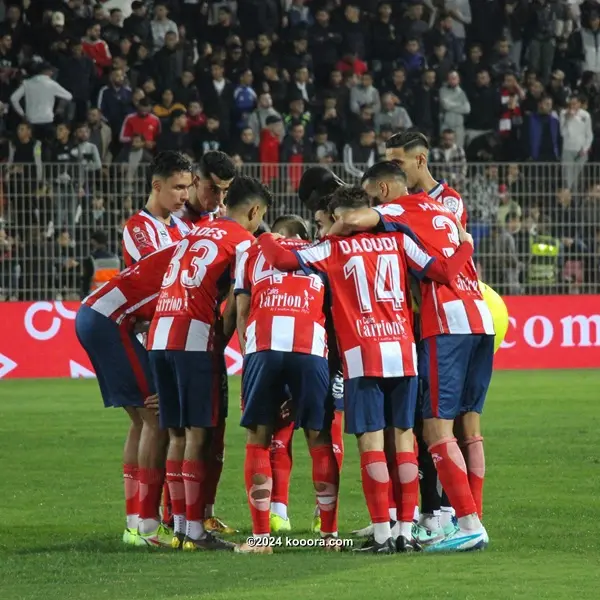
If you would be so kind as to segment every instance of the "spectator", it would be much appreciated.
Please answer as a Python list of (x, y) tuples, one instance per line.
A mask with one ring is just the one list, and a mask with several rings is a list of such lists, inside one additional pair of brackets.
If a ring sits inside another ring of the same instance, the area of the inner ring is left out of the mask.
[(461, 189), (464, 184), (464, 179), (467, 173), (467, 164), (465, 152), (462, 146), (457, 144), (455, 133), (452, 129), (446, 129), (442, 131), (439, 146), (432, 148), (430, 155), (430, 161), (433, 166), (436, 179), (447, 181), (451, 186)]
[(559, 120), (553, 112), (552, 98), (545, 96), (539, 100), (537, 112), (529, 115), (525, 124), (523, 145), (525, 158), (531, 160), (538, 162), (554, 162), (559, 160), (560, 136), (560, 125)]
[(252, 130), (255, 143), (258, 146), (260, 142), (261, 132), (266, 125), (266, 121), (268, 117), (273, 116), (281, 118), (281, 116), (273, 107), (272, 99), (270, 93), (263, 93), (259, 95), (258, 100), (257, 108), (253, 111), (248, 120), (248, 125)]
[(207, 83), (199, 88), (200, 96), (203, 100), (206, 112), (209, 114), (216, 115), (224, 131), (228, 132), (230, 128), (231, 116), (233, 109), (233, 96), (234, 88), (231, 82), (224, 77), (224, 68), (222, 62), (218, 61), (214, 61), (211, 65), (211, 76)]
[(353, 141), (348, 143), (344, 146), (343, 153), (344, 168), (350, 177), (357, 179), (361, 178), (365, 168), (371, 167), (375, 162), (377, 158), (377, 151), (375, 133), (374, 129), (366, 126), (360, 134), (359, 142)]
[(325, 95), (336, 99), (336, 107), (338, 112), (345, 115), (347, 107), (349, 106), (350, 88), (346, 85), (341, 71), (335, 69), (330, 73), (329, 86), (326, 91)]
[(91, 254), (82, 261), (82, 273), (80, 295), (81, 299), (85, 298), (92, 290), (97, 289), (113, 277), (118, 274), (121, 269), (121, 261), (113, 252), (108, 251), (108, 235), (102, 230), (97, 229), (90, 235)]
[(436, 76), (434, 70), (425, 70), (421, 77), (421, 84), (415, 89), (414, 96), (414, 107), (411, 115), (415, 126), (430, 138), (436, 135), (439, 128), (439, 94), (436, 88)]
[(307, 127), (312, 134), (312, 116), (310, 112), (306, 110), (304, 101), (300, 93), (296, 92), (290, 96), (289, 105), (289, 112), (283, 116), (283, 120), (286, 132), (290, 133), (292, 128), (297, 124), (302, 124), (304, 128), (303, 135), (306, 131)]
[(291, 28), (301, 27), (306, 28), (313, 25), (314, 21), (309, 8), (305, 4), (305, 0), (292, 0), (292, 5), (287, 14), (288, 26)]
[(351, 53), (361, 60), (367, 59), (367, 46), (368, 30), (365, 22), (360, 20), (360, 7), (357, 0), (351, 0), (345, 5), (344, 14), (339, 27), (340, 32), (342, 36), (342, 47), (344, 53)]
[(175, 109), (170, 112), (169, 119), (169, 126), (162, 129), (157, 141), (156, 148), (157, 152), (170, 151), (178, 151), (189, 155), (193, 155), (191, 137), (187, 131), (187, 119), (185, 110), (179, 109)]
[(249, 62), (243, 52), (243, 48), (241, 44), (233, 44), (228, 47), (228, 54), (225, 66), (227, 76), (233, 81), (238, 81), (243, 73), (247, 70), (251, 70), (249, 66)]
[(109, 19), (107, 24), (103, 26), (101, 36), (108, 43), (109, 50), (112, 55), (118, 54), (120, 51), (120, 42), (124, 34), (123, 27), (123, 14), (121, 9), (116, 7), (109, 10)]
[(199, 100), (199, 93), (194, 81), (194, 75), (192, 69), (185, 69), (179, 78), (175, 83), (172, 89), (173, 90), (175, 102), (189, 107), (190, 103)]
[(89, 106), (93, 88), (96, 82), (96, 73), (93, 61), (83, 53), (83, 46), (80, 40), (76, 40), (70, 43), (70, 56), (61, 57), (59, 62), (58, 83), (72, 94), (74, 106), (74, 119), (79, 122), (85, 119)]
[(429, 29), (428, 25), (423, 19), (424, 9), (423, 2), (419, 0), (412, 0), (400, 22), (400, 31), (404, 39), (415, 39), (422, 45), (425, 35)]
[(346, 123), (344, 117), (339, 114), (337, 107), (337, 100), (335, 96), (331, 95), (325, 95), (324, 102), (323, 113), (319, 123), (326, 127), (328, 140), (334, 143), (339, 152), (345, 139), (346, 130)]
[(511, 49), (509, 41), (505, 38), (500, 38), (496, 43), (494, 47), (494, 51), (490, 60), (490, 67), (493, 78), (497, 81), (502, 81), (505, 75), (509, 73), (517, 74), (520, 72), (516, 63), (513, 59), (511, 53)]
[(401, 49), (399, 37), (396, 34), (396, 29), (393, 23), (392, 16), (392, 6), (390, 2), (385, 1), (379, 4), (377, 11), (377, 19), (373, 24), (371, 29), (370, 44), (370, 54), (373, 71), (385, 75), (390, 73), (399, 54)]
[(251, 69), (254, 75), (257, 76), (263, 73), (265, 66), (273, 64), (276, 59), (272, 50), (273, 42), (271, 36), (267, 33), (261, 33), (257, 39), (256, 48), (252, 53), (250, 60)]
[(87, 118), (87, 123), (90, 130), (90, 142), (96, 146), (103, 164), (108, 164), (111, 158), (110, 147), (111, 149), (112, 135), (111, 128), (103, 121), (101, 111), (97, 108), (93, 108), (88, 111)]
[(499, 122), (499, 132), (502, 142), (502, 147), (501, 154), (504, 160), (513, 160), (517, 156), (521, 156), (520, 140), (523, 123), (523, 113), (521, 104), (525, 98), (525, 94), (518, 82), (514, 73), (506, 73), (503, 78), (503, 83), (500, 89), (501, 111)]
[(124, 85), (124, 74), (122, 70), (118, 69), (113, 69), (109, 77), (109, 81), (108, 85), (101, 88), (99, 94), (97, 104), (103, 116), (109, 124), (114, 139), (118, 138), (121, 129), (125, 118), (135, 110), (133, 102), (132, 92), (130, 88)]
[(460, 77), (457, 71), (453, 70), (448, 75), (447, 82), (440, 89), (440, 130), (451, 129), (455, 132), (457, 146), (463, 147), (464, 143), (465, 131), (464, 125), (465, 117), (469, 115), (471, 111), (470, 103), (464, 91), (460, 86)]
[(38, 34), (34, 37), (35, 41), (34, 43), (38, 53), (49, 60), (55, 60), (58, 53), (66, 51), (68, 42), (69, 36), (65, 28), (65, 15), (61, 12), (53, 12), (51, 18), (51, 26), (42, 26)]
[(500, 98), (497, 90), (492, 87), (490, 75), (487, 70), (483, 69), (477, 75), (476, 83), (471, 92), (467, 94), (471, 108), (471, 111), (465, 121), (466, 128), (465, 135), (465, 147), (469, 145), (472, 140), (480, 136), (496, 130), (498, 122), (500, 103)]
[(309, 70), (304, 66), (300, 66), (294, 73), (294, 79), (290, 86), (292, 94), (296, 90), (300, 92), (306, 104), (310, 105), (315, 102), (315, 88), (309, 79)]
[(521, 207), (515, 199), (513, 199), (508, 189), (506, 184), (501, 184), (498, 188), (498, 198), (499, 202), (496, 214), (496, 220), (499, 227), (504, 228), (506, 224), (507, 218), (510, 214), (516, 215), (520, 219), (522, 215), (522, 211)]
[(112, 58), (108, 45), (101, 37), (101, 25), (97, 22), (91, 22), (86, 29), (86, 35), (83, 40), (82, 45), (83, 53), (92, 60), (96, 68), (97, 77), (102, 77), (105, 71), (111, 66)]
[(89, 141), (90, 135), (90, 131), (87, 123), (79, 123), (75, 129), (74, 146), (71, 152), (72, 158), (78, 165), (78, 171), (77, 175), (81, 192), (80, 199), (100, 186), (99, 178), (102, 165), (98, 149), (94, 144)]
[(152, 44), (152, 27), (150, 21), (147, 16), (147, 11), (146, 6), (143, 1), (134, 0), (131, 5), (132, 11), (131, 15), (124, 20), (124, 32), (128, 35), (130, 35), (135, 43), (142, 44), (148, 47)]
[(259, 148), (259, 160), (261, 164), (261, 179), (265, 184), (270, 185), (274, 179), (278, 178), (278, 167), (277, 165), (280, 161), (280, 145), (284, 135), (284, 131), (282, 119), (279, 116), (271, 115), (266, 118), (265, 125), (261, 130)]
[(593, 141), (592, 121), (589, 113), (581, 107), (581, 102), (579, 96), (572, 96), (569, 100), (569, 105), (567, 109), (562, 109), (560, 113), (560, 130), (563, 141), (561, 161), (563, 165), (563, 185), (571, 191), (576, 192), (578, 188), (578, 182), (587, 160)]
[(380, 133), (382, 126), (387, 125), (395, 132), (412, 127), (412, 122), (406, 110), (402, 107), (396, 104), (397, 99), (390, 93), (385, 93), (381, 99), (382, 107), (381, 112), (375, 114), (374, 120), (376, 133)]
[(170, 32), (175, 34), (177, 41), (178, 39), (178, 29), (176, 23), (168, 18), (169, 12), (167, 4), (163, 1), (155, 2), (154, 9), (154, 17), (150, 24), (153, 44), (153, 53), (157, 52), (164, 46), (167, 34)]
[(238, 29), (234, 25), (232, 11), (228, 5), (221, 5), (218, 9), (218, 23), (208, 28), (208, 41), (215, 47), (225, 47), (228, 38), (238, 33)]
[(119, 169), (117, 180), (122, 183), (122, 190), (119, 191), (128, 197), (137, 197), (141, 200), (147, 192), (146, 183), (146, 172), (153, 158), (152, 154), (146, 148), (146, 139), (140, 134), (134, 134), (131, 139), (131, 143), (124, 146), (116, 157), (115, 162)]
[(79, 294), (74, 291), (79, 289), (79, 268), (80, 264), (76, 259), (75, 244), (69, 231), (63, 230), (58, 235), (55, 243), (53, 256), (55, 256), (55, 270), (56, 300), (74, 300), (79, 298)]
[(473, 44), (469, 49), (467, 59), (460, 64), (459, 72), (464, 89), (468, 95), (472, 92), (476, 85), (477, 77), (480, 71), (484, 69), (489, 71), (483, 60), (483, 50), (481, 44)]
[(284, 74), (288, 80), (298, 67), (306, 66), (311, 72), (313, 69), (313, 63), (311, 55), (307, 51), (308, 48), (307, 35), (305, 31), (301, 29), (292, 32), (292, 51), (285, 54), (283, 58), (282, 65), (284, 68)]
[(386, 145), (388, 141), (392, 136), (394, 132), (391, 126), (384, 124), (381, 128), (376, 140), (377, 152), (377, 161), (386, 160)]
[(378, 90), (373, 85), (373, 77), (369, 72), (362, 75), (360, 84), (352, 88), (350, 92), (350, 110), (356, 114), (359, 114), (362, 107), (365, 106), (369, 106), (376, 113), (380, 112), (381, 108), (381, 102)]
[(467, 183), (465, 196), (468, 200), (470, 219), (473, 223), (489, 226), (494, 222), (499, 202), (498, 192), (499, 188), (499, 171), (497, 165), (485, 165), (483, 169), (476, 171), (475, 175), (471, 177)]
[(421, 49), (421, 44), (419, 40), (413, 37), (406, 40), (403, 53), (401, 55), (401, 61), (409, 80), (415, 81), (420, 76), (427, 65), (424, 54)]
[(328, 131), (326, 125), (318, 125), (315, 130), (315, 135), (311, 155), (316, 158), (317, 162), (329, 164), (338, 160), (338, 153), (336, 145), (328, 139)]
[(178, 36), (176, 32), (168, 31), (165, 36), (164, 41), (164, 45), (155, 54), (152, 59), (153, 72), (156, 83), (159, 90), (172, 89), (180, 79), (184, 70), (191, 70), (192, 66), (186, 57), (183, 49), (178, 44)]
[(264, 66), (262, 84), (261, 88), (263, 92), (267, 92), (271, 95), (274, 105), (278, 111), (281, 109), (285, 108), (285, 101), (287, 97), (287, 83), (281, 79), (277, 67), (273, 64), (269, 64)]
[(23, 19), (23, 12), (21, 6), (17, 4), (11, 4), (6, 8), (5, 31), (5, 35), (11, 36), (13, 50), (18, 53), (21, 52), (23, 45), (29, 40), (32, 33), (30, 25)]
[(239, 84), (234, 91), (234, 107), (235, 111), (237, 128), (241, 129), (246, 126), (250, 115), (256, 107), (257, 101), (257, 97), (256, 93), (252, 87), (253, 79), (253, 75), (251, 69), (247, 69), (240, 74)]
[(309, 49), (313, 59), (315, 78), (316, 82), (321, 85), (326, 85), (329, 74), (334, 67), (339, 57), (340, 47), (342, 40), (341, 34), (333, 30), (330, 24), (330, 13), (322, 7), (317, 9), (315, 17), (317, 22), (309, 29)]
[(373, 129), (375, 128), (374, 117), (374, 111), (370, 106), (366, 105), (361, 107), (359, 115), (352, 114), (350, 119), (349, 119), (347, 131), (345, 137), (348, 140), (357, 140), (366, 127)]
[(127, 115), (123, 123), (120, 135), (120, 140), (122, 144), (131, 143), (132, 139), (135, 134), (139, 134), (145, 139), (146, 148), (151, 150), (155, 147), (157, 139), (161, 131), (161, 124), (159, 119), (156, 115), (152, 114), (152, 106), (150, 100), (145, 97), (139, 101), (136, 112)]
[(385, 88), (385, 92), (393, 94), (396, 99), (396, 103), (402, 105), (410, 112), (414, 99), (412, 90), (406, 81), (406, 71), (403, 67), (399, 67), (393, 70), (391, 84)]
[(174, 93), (169, 89), (165, 89), (161, 96), (161, 102), (153, 106), (152, 112), (162, 121), (168, 121), (174, 111), (186, 113), (186, 108), (183, 104), (174, 102)]
[(527, 115), (536, 111), (538, 103), (545, 94), (543, 84), (538, 79), (532, 81), (528, 88), (525, 99), (522, 103), (522, 110), (524, 115)]
[[(54, 117), (54, 106), (57, 98), (68, 101), (72, 100), (72, 94), (50, 78), (54, 70), (49, 64), (45, 63), (40, 66), (39, 74), (35, 75), (21, 84), (17, 90), (12, 94), (10, 99), (13, 109), (21, 118), (25, 118), (34, 128), (35, 136), (39, 139), (45, 139), (51, 136)], [(25, 99), (25, 111), (21, 105), (21, 99)]]
[(359, 59), (355, 53), (347, 53), (342, 56), (341, 60), (336, 63), (335, 69), (344, 75), (351, 75), (360, 76), (368, 71), (368, 67), (367, 63)]
[(558, 4), (544, 0), (533, 0), (530, 6), (527, 26), (530, 31), (531, 38), (528, 51), (529, 55), (528, 66), (538, 74), (544, 86), (548, 83), (554, 58), (555, 42), (555, 37), (559, 32), (559, 12), (561, 8)]
[(281, 146), (280, 153), (281, 161), (288, 164), (286, 176), (288, 180), (290, 192), (297, 190), (303, 170), (302, 166), (306, 163), (312, 162), (311, 149), (309, 141), (306, 135), (305, 127), (300, 122), (293, 124), (288, 135), (284, 139)]
[(600, 6), (598, 10), (589, 13), (589, 26), (581, 29), (573, 33), (569, 42), (571, 49), (571, 55), (578, 65), (581, 73), (589, 72), (594, 74), (594, 81), (597, 85), (600, 79)]
[(459, 45), (455, 36), (452, 31), (453, 25), (453, 19), (449, 12), (442, 12), (439, 17), (435, 26), (428, 34), (425, 39), (425, 47), (430, 54), (435, 46), (441, 43), (445, 45), (452, 62), (455, 63), (463, 59), (455, 55), (455, 48)]
[(239, 141), (233, 146), (232, 152), (239, 155), (243, 162), (255, 164), (259, 162), (259, 153), (253, 131), (251, 127), (246, 127), (241, 130)]
[(198, 160), (207, 152), (212, 151), (221, 151), (226, 147), (228, 136), (224, 130), (218, 115), (214, 115), (208, 114), (205, 128), (198, 128), (192, 131), (192, 144), (194, 157)]
[(5, 32), (0, 35), (0, 80), (3, 84), (0, 88), (0, 100), (6, 102), (9, 98), (16, 85), (18, 85), (19, 71), (19, 63), (18, 56), (13, 47), (13, 40), (10, 33)]
[(429, 68), (433, 69), (436, 73), (437, 81), (446, 81), (449, 73), (454, 69), (454, 64), (446, 46), (442, 41), (438, 41), (433, 48), (433, 54), (430, 59), (429, 64)]
[(504, 7), (504, 27), (510, 47), (510, 60), (516, 66), (516, 70), (520, 72), (523, 50), (523, 34), (526, 22), (528, 18), (528, 8), (526, 0), (506, 0)]
[(580, 212), (573, 202), (573, 195), (568, 189), (562, 188), (557, 191), (556, 196), (556, 202), (551, 217), (551, 227), (552, 235), (560, 241), (562, 257), (574, 257), (578, 258), (585, 249), (585, 245), (583, 239), (583, 230)]
[(464, 59), (464, 52), (466, 37), (466, 26), (471, 25), (471, 12), (469, 0), (446, 0), (444, 6), (452, 20), (451, 29), (454, 39), (454, 45), (451, 49), (451, 55), (456, 63)]
[(552, 98), (554, 107), (556, 110), (560, 110), (566, 107), (568, 99), (571, 95), (571, 91), (565, 84), (565, 73), (559, 70), (556, 70), (552, 72), (551, 78), (546, 90), (548, 95)]
[(194, 130), (200, 127), (204, 127), (206, 123), (207, 118), (204, 112), (202, 103), (198, 100), (194, 100), (188, 105), (187, 116), (187, 125), (188, 131), (193, 133), (193, 129)]

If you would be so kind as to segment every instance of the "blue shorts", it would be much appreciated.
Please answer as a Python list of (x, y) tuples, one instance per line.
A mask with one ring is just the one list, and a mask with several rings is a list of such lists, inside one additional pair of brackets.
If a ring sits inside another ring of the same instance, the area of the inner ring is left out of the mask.
[(81, 345), (87, 352), (97, 377), (105, 407), (143, 407), (145, 398), (155, 393), (154, 384), (149, 364), (148, 353), (133, 333), (86, 305), (82, 305), (77, 313), (75, 321), (76, 334)]
[(417, 377), (378, 378), (374, 377), (360, 377), (344, 380), (344, 386), (345, 432), (351, 434), (359, 434), (378, 431), (390, 427), (402, 429), (408, 429), (413, 428), (417, 396)]
[(342, 373), (339, 372), (331, 376), (330, 381), (329, 397), (328, 403), (332, 403), (335, 411), (344, 411), (344, 381)]
[(419, 343), (418, 366), (423, 391), (422, 404), (424, 418), (438, 418), (451, 420), (466, 412), (482, 413), (486, 395), (492, 376), (494, 348), (494, 336), (479, 334), (453, 334), (428, 337)]
[(259, 425), (275, 425), (278, 421), (282, 398), (286, 397), (285, 390), (287, 385), (292, 399), (292, 411), (295, 417), (295, 426), (318, 431), (329, 427), (333, 411), (327, 409), (326, 405), (329, 391), (329, 373), (327, 359), (313, 355), (267, 350), (246, 355), (243, 368), (242, 383), (243, 412), (240, 425), (247, 428)]
[(206, 428), (215, 427), (224, 417), (224, 411), (227, 401), (227, 377), (222, 357), (211, 352), (174, 350), (151, 350), (149, 354), (159, 400), (159, 411), (160, 425), (163, 429), (170, 428), (187, 428), (191, 427)]

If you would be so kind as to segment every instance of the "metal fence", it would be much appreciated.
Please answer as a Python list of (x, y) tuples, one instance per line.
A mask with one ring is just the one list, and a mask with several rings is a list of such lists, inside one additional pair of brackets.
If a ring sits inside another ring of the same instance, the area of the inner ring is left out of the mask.
[[(583, 160), (577, 163), (459, 164), (433, 165), (434, 176), (445, 179), (461, 193), (469, 214), (469, 229), (476, 243), (475, 259), (482, 279), (504, 294), (569, 294), (596, 293), (600, 286), (600, 164), (586, 164)], [(147, 165), (107, 165), (96, 171), (82, 164), (41, 165), (3, 165), (0, 204), (0, 300), (78, 299), (80, 295), (81, 261), (89, 252), (89, 237), (94, 230), (107, 232), (111, 249), (120, 254), (123, 223), (143, 206), (149, 191)], [(271, 187), (276, 199), (268, 220), (291, 211), (313, 221), (295, 194), (305, 164), (244, 164), (239, 167), (243, 173), (260, 178)], [(350, 171), (342, 164), (330, 164), (330, 168), (348, 182), (356, 182), (356, 166)]]

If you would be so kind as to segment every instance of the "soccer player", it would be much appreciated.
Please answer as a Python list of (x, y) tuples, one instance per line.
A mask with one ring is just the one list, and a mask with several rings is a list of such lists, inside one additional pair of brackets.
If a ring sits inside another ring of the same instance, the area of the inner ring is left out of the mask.
[[(480, 417), (492, 372), (494, 341), (493, 317), (482, 297), (473, 261), (468, 261), (456, 280), (449, 285), (439, 286), (432, 282), (421, 282), (421, 342), (419, 346), (420, 376), (424, 384), (423, 406), (424, 428), (423, 433), (443, 487), (458, 518), (458, 527), (443, 539), (427, 547), (430, 551), (479, 549), (487, 546), (489, 539), (481, 520), (483, 479), (485, 467)], [(373, 229), (381, 224), (387, 231), (410, 226), (430, 254), (437, 257), (452, 256), (458, 247), (461, 227), (453, 213), (440, 202), (433, 202), (426, 193), (407, 195), (407, 186), (421, 186), (430, 177), (424, 157), (427, 151), (420, 135), (406, 134), (404, 147), (396, 147), (398, 159), (407, 170), (406, 174), (395, 162), (384, 162), (373, 166), (363, 175), (363, 185), (369, 194), (385, 204), (345, 215), (342, 222), (336, 225), (338, 232), (348, 233)], [(455, 418), (463, 436), (461, 440), (466, 462), (453, 434)]]
[[(185, 550), (210, 549), (232, 550), (235, 545), (224, 541), (205, 529), (203, 522), (206, 504), (207, 467), (206, 460), (209, 430), (219, 424), (221, 407), (225, 401), (221, 383), (224, 375), (215, 357), (215, 351), (222, 353), (235, 328), (236, 305), (231, 284), (238, 259), (254, 240), (252, 233), (257, 229), (271, 201), (271, 194), (265, 186), (253, 178), (239, 176), (234, 179), (227, 196), (227, 217), (216, 219), (195, 230), (178, 245), (165, 275), (156, 311), (149, 330), (148, 346), (159, 399), (159, 415), (161, 427), (169, 429), (170, 442), (167, 458), (174, 473), (182, 473), (185, 493), (185, 516), (174, 513), (176, 533), (172, 544)], [(229, 297), (221, 326), (215, 316), (218, 307), (225, 297)], [(183, 522), (186, 527), (184, 536), (179, 526)]]
[(123, 255), (126, 266), (130, 266), (142, 257), (183, 238), (191, 228), (173, 213), (182, 209), (189, 198), (190, 179), (188, 175), (192, 168), (191, 163), (181, 152), (167, 151), (157, 154), (150, 166), (152, 191), (144, 208), (127, 220), (123, 232)]
[[(322, 521), (321, 536), (332, 549), (339, 549), (330, 541), (337, 537), (337, 503), (339, 472), (329, 432), (334, 411), (333, 400), (329, 394), (330, 381), (324, 311), (326, 290), (323, 280), (316, 274), (305, 275), (302, 271), (283, 273), (271, 267), (258, 246), (254, 244), (242, 257), (238, 265), (235, 288), (238, 316), (238, 334), (245, 357), (242, 381), (242, 395), (244, 407), (241, 423), (248, 430), (245, 466), (246, 487), (256, 544), (244, 544), (235, 550), (242, 553), (272, 553), (272, 547), (257, 540), (270, 534), (270, 511), (273, 474), (269, 452), (275, 426), (280, 417), (281, 401), (287, 386), (291, 395), (291, 409), (295, 427), (304, 429), (312, 460), (313, 480)], [(292, 215), (283, 215), (273, 225), (272, 230), (282, 235), (281, 244), (284, 248), (299, 249), (308, 246), (308, 230), (302, 218)]]
[[(190, 229), (208, 223), (215, 218), (225, 215), (224, 199), (236, 174), (235, 165), (228, 155), (220, 151), (210, 151), (203, 154), (198, 165), (198, 170), (194, 176), (189, 198), (177, 215)], [(206, 506), (204, 518), (204, 529), (223, 534), (233, 534), (237, 531), (223, 522), (214, 512), (217, 490), (223, 468), (225, 448), (224, 442), (226, 409), (225, 405), (220, 421), (210, 432), (210, 448), (207, 459)], [(222, 352), (217, 358), (221, 363), (221, 367), (226, 373), (225, 358)], [(224, 390), (224, 399), (228, 397), (226, 390)]]
[[(361, 550), (380, 553), (419, 549), (412, 541), (412, 519), (418, 496), (418, 471), (412, 431), (416, 401), (416, 350), (412, 328), (412, 315), (407, 284), (409, 267), (416, 277), (429, 277), (447, 284), (472, 255), (472, 240), (463, 230), (460, 236), (465, 242), (452, 258), (435, 260), (420, 249), (408, 233), (392, 233), (384, 235), (360, 234), (347, 239), (329, 238), (316, 245), (291, 252), (280, 247), (269, 234), (260, 237), (259, 242), (267, 260), (276, 268), (284, 270), (297, 269), (299, 265), (309, 273), (313, 269), (326, 274), (332, 289), (332, 314), (344, 371), (346, 432), (356, 435), (361, 456), (361, 471), (364, 494), (374, 528), (373, 537)], [(388, 514), (390, 481), (384, 448), (384, 431), (386, 427), (395, 427), (396, 465), (398, 477), (394, 483), (396, 503), (400, 508), (399, 522), (393, 537)], [(369, 197), (360, 187), (344, 188), (335, 191), (329, 208), (337, 219), (343, 218), (345, 212), (369, 207)]]
[[(154, 393), (154, 384), (149, 366), (147, 352), (134, 333), (134, 320), (151, 321), (163, 275), (171, 259), (175, 246), (171, 245), (146, 256), (131, 267), (127, 268), (85, 299), (76, 316), (76, 333), (81, 344), (88, 354), (97, 376), (105, 407), (121, 407), (127, 412), (131, 422), (124, 449), (123, 468), (127, 520), (123, 538), (124, 543), (158, 546), (171, 541), (171, 533), (160, 524), (158, 515), (162, 482), (164, 475), (164, 458), (165, 436), (160, 432), (155, 412), (144, 407), (144, 399)], [(149, 534), (141, 538), (138, 534), (139, 523), (144, 523)]]

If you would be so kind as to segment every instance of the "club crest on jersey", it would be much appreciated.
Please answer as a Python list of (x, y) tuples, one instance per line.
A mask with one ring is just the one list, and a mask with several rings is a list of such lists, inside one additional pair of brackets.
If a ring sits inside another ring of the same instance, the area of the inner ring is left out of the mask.
[(446, 206), (452, 213), (456, 213), (459, 209), (459, 203), (458, 199), (452, 196), (448, 196), (450, 197), (445, 197), (442, 201), (444, 206)]

